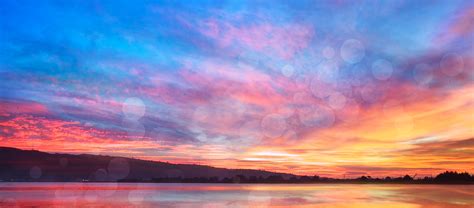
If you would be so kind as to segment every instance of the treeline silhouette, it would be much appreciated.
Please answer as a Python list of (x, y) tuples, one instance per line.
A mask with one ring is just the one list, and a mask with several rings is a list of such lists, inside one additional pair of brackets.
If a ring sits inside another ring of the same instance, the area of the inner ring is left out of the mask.
[(145, 181), (138, 179), (132, 179), (120, 180), (120, 182), (144, 182), (167, 183), (271, 183), (288, 183), (292, 184), (303, 183), (388, 183), (411, 184), (474, 184), (474, 175), (470, 175), (468, 172), (459, 173), (455, 171), (445, 171), (447, 172), (441, 173), (434, 177), (415, 178), (411, 176), (407, 175), (400, 177), (373, 178), (370, 176), (363, 176), (356, 178), (346, 179), (342, 179), (314, 176), (295, 176), (288, 178), (283, 177), (279, 175), (273, 175), (266, 177), (258, 176), (253, 176), (247, 177), (243, 175), (237, 175), (233, 177), (227, 177), (221, 178), (217, 177), (196, 177), (190, 178), (176, 177), (154, 178), (150, 181)]
[(394, 183), (417, 184), (474, 184), (474, 176), (466, 172), (462, 173), (447, 171), (434, 177), (426, 177), (422, 178), (413, 176), (374, 178), (370, 176), (364, 176), (348, 179), (342, 179), (314, 176), (301, 176), (285, 173), (280, 173), (262, 170), (214, 168), (210, 166), (186, 164), (175, 164), (164, 162), (143, 160), (130, 158), (83, 154), (79, 155), (65, 154), (54, 154), (31, 150), (24, 150), (7, 147), (0, 147), (0, 182), (127, 182), (170, 183)]

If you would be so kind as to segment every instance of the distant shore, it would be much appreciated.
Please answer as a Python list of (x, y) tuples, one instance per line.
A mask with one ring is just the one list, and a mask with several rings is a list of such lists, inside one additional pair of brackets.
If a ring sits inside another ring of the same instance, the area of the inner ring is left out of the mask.
[(194, 184), (198, 183), (205, 184), (409, 184), (418, 184), (454, 185), (474, 185), (474, 176), (466, 172), (462, 173), (447, 171), (446, 172), (439, 174), (435, 177), (414, 178), (408, 175), (401, 177), (397, 177), (373, 178), (369, 176), (362, 176), (358, 178), (348, 179), (339, 179), (315, 176), (294, 176), (290, 178), (285, 178), (279, 175), (274, 175), (266, 177), (254, 177), (256, 176), (247, 177), (243, 175), (239, 175), (230, 178), (208, 177), (203, 177), (183, 178), (181, 177), (155, 178), (147, 180), (143, 179), (123, 179), (114, 181), (108, 180), (101, 181), (95, 180), (88, 180), (84, 179), (80, 180), (69, 180), (65, 181), (51, 180), (31, 180), (27, 179), (23, 180), (6, 180), (0, 181), (0, 183), (17, 182), (57, 182), (90, 183), (162, 183), (167, 183)]

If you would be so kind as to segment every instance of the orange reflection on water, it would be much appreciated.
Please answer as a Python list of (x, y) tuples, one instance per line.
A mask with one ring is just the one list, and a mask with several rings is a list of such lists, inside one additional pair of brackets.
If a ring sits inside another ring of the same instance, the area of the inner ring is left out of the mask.
[(455, 208), (474, 207), (474, 185), (406, 185), (384, 184), (372, 185), (350, 184), (164, 184), (142, 183), (0, 183), (0, 207), (129, 207), (155, 207), (159, 206), (172, 207), (342, 207), (381, 207), (385, 208), (396, 207), (410, 208), (415, 207), (440, 207)]

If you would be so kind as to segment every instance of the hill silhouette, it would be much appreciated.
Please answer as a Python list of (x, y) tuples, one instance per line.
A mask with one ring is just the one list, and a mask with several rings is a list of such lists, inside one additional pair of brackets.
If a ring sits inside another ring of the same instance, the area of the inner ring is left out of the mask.
[(134, 180), (143, 181), (150, 181), (156, 178), (207, 178), (216, 177), (220, 180), (233, 178), (238, 175), (249, 177), (251, 176), (268, 178), (270, 176), (277, 176), (285, 178), (295, 176), (291, 174), (280, 173), (258, 170), (217, 168), (203, 165), (181, 164), (175, 164), (163, 162), (149, 161), (122, 157), (82, 154), (78, 155), (68, 154), (54, 154), (42, 152), (34, 150), (24, 150), (6, 147), (0, 147), (0, 180), (5, 181), (130, 181)]
[(448, 171), (439, 174), (435, 177), (414, 178), (408, 175), (401, 177), (372, 178), (370, 175), (352, 179), (341, 179), (316, 176), (299, 176), (291, 174), (249, 169), (235, 169), (217, 168), (203, 165), (179, 164), (142, 160), (130, 158), (83, 154), (77, 155), (69, 154), (47, 153), (34, 150), (24, 150), (7, 147), (0, 147), (0, 181), (11, 182), (107, 182), (113, 181), (124, 182), (147, 182), (170, 183), (391, 183), (414, 184), (474, 184), (474, 176), (466, 172), (462, 173)]

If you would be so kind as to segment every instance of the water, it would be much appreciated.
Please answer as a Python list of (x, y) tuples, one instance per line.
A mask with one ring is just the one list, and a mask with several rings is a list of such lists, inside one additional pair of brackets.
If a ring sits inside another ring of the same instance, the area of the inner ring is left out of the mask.
[(401, 207), (405, 208), (416, 207), (454, 207), (458, 208), (467, 207), (474, 208), (474, 185), (399, 185), (385, 184), (367, 185), (345, 184), (289, 184), (285, 185), (277, 184), (165, 184), (139, 183), (0, 183), (0, 207), (115, 207), (250, 207), (381, 207), (386, 208)]

